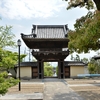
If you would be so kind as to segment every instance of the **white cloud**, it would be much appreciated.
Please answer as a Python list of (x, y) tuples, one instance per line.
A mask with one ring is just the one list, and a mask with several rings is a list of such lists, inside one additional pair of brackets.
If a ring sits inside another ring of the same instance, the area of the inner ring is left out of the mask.
[(55, 16), (55, 13), (53, 12), (59, 12), (65, 5), (65, 7), (67, 6), (65, 1), (59, 0), (0, 0), (0, 13), (3, 17), (7, 17), (11, 19), (19, 19), (23, 18), (27, 19), (37, 17), (47, 18), (48, 17)]

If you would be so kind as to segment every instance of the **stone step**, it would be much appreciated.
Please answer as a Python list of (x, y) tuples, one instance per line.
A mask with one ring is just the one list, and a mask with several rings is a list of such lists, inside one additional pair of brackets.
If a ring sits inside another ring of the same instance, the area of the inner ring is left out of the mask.
[(43, 100), (43, 93), (29, 93), (27, 94), (13, 94), (11, 95), (7, 94), (3, 96), (0, 97), (0, 100)]

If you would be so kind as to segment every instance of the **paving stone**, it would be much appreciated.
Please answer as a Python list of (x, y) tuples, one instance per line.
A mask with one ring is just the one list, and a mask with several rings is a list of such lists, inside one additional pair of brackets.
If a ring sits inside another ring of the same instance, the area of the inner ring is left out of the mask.
[(51, 79), (44, 79), (44, 87), (45, 85), (44, 90), (44, 100), (86, 100), (84, 99), (79, 95), (71, 89), (69, 87), (66, 83), (67, 82), (62, 79), (56, 79), (56, 81), (53, 79), (49, 80)]

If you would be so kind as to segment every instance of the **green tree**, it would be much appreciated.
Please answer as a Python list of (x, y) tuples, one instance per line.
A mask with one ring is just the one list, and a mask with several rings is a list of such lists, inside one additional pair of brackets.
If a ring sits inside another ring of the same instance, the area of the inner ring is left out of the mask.
[[(4, 50), (5, 47), (8, 46), (12, 47), (16, 47), (16, 42), (13, 41), (15, 40), (13, 40), (15, 36), (11, 31), (11, 28), (13, 27), (9, 26), (5, 26), (7, 27), (1, 26), (0, 27), (0, 71), (3, 69), (1, 68), (7, 69), (13, 67), (14, 67), (15, 61), (17, 64), (17, 60), (15, 59), (15, 55), (13, 54), (16, 54), (9, 51)], [(7, 72), (0, 72), (0, 94), (3, 95), (7, 92), (9, 88), (17, 84), (19, 81), (18, 79), (10, 78), (8, 78), (8, 73)], [(17, 56), (16, 58), (18, 59)]]
[(4, 73), (0, 73), (0, 94), (4, 95), (8, 90), (9, 88), (15, 85), (20, 81), (18, 80), (13, 79), (15, 78), (8, 78), (8, 76), (7, 72), (2, 72)]
[(100, 60), (96, 62), (98, 63), (97, 67), (97, 73), (100, 74)]
[(93, 74), (97, 73), (97, 67), (98, 65), (94, 59), (90, 59), (92, 60), (88, 63), (88, 69), (90, 74)]
[[(98, 59), (94, 61), (97, 63), (97, 73), (100, 74), (100, 59)], [(100, 52), (98, 52), (97, 55), (100, 55)]]
[(94, 7), (94, 3), (96, 6), (97, 10), (100, 10), (100, 0), (64, 0), (68, 2), (68, 6), (67, 9), (69, 9), (75, 7), (73, 8), (77, 7), (81, 7), (79, 8), (83, 7), (87, 8), (89, 11), (89, 9), (93, 9)]
[(84, 58), (80, 60), (82, 61), (82, 62), (86, 64), (90, 63), (89, 62), (88, 58)]
[(56, 74), (58, 77), (58, 65), (56, 68)]
[[(0, 55), (1, 59), (0, 64), (0, 73), (1, 71), (0, 76), (0, 94), (4, 95), (8, 90), (9, 88), (17, 84), (19, 81), (18, 79), (10, 78), (8, 77), (8, 73), (6, 73), (10, 71), (8, 70), (15, 67), (13, 66), (18, 63), (18, 53), (4, 50), (2, 49), (0, 49)], [(22, 54), (23, 55), (20, 55), (21, 62), (22, 60), (26, 55)]]
[[(4, 95), (8, 90), (9, 88), (17, 84), (19, 81), (18, 79), (10, 78), (8, 78), (8, 73), (7, 72), (6, 70), (8, 70), (10, 68), (14, 67), (14, 64), (17, 63), (15, 59), (13, 58), (15, 57), (11, 55), (14, 54), (10, 52), (10, 55), (7, 50), (6, 55), (7, 55), (8, 52), (8, 56), (5, 56), (4, 55), (5, 51), (0, 49), (0, 51), (2, 51), (2, 53), (0, 52), (0, 54), (3, 54), (1, 55), (0, 56), (1, 59), (0, 64), (0, 94)], [(5, 73), (4, 71), (5, 71), (6, 71)]]
[(69, 45), (68, 45), (71, 52), (75, 52), (74, 51), (79, 53), (84, 52), (86, 53), (90, 51), (91, 50), (95, 50), (95, 51), (99, 49), (99, 43), (98, 41), (100, 37), (100, 27), (99, 29), (100, 23), (100, 14), (97, 10), (95, 13), (90, 12), (85, 16), (84, 16), (79, 19), (77, 19), (75, 25), (74, 23), (75, 30), (72, 31), (72, 30), (69, 31), (69, 35), (68, 35), (70, 40)]
[(81, 61), (86, 64), (88, 64), (89, 61), (88, 58), (82, 58), (82, 60), (78, 54), (76, 54), (75, 58), (72, 54), (71, 56), (71, 60), (76, 61)]
[(53, 76), (53, 68), (48, 62), (44, 62), (44, 76), (49, 76), (47, 77)]
[(11, 32), (12, 26), (0, 26), (0, 48), (3, 48), (7, 46), (14, 47), (16, 46), (16, 42), (14, 40), (15, 35)]
[[(0, 50), (1, 53), (0, 54), (1, 59), (0, 64), (0, 66), (8, 71), (8, 69), (13, 68), (14, 68), (14, 65), (17, 64), (18, 60), (18, 53), (16, 52), (12, 52), (7, 50), (1, 49)], [(23, 59), (23, 58), (27, 56), (25, 54), (21, 54), (20, 57), (21, 63)]]
[(73, 55), (71, 55), (71, 60), (76, 61), (81, 61), (80, 57), (77, 53), (75, 58), (74, 56), (73, 58)]
[(75, 51), (79, 53), (84, 52), (86, 53), (90, 51), (91, 50), (98, 50), (99, 47), (98, 40), (100, 37), (100, 27), (99, 29), (100, 25), (100, 0), (64, 0), (68, 2), (68, 5), (67, 9), (75, 8), (76, 7), (81, 7), (79, 8), (84, 7), (88, 9), (88, 10), (93, 9), (94, 9), (94, 6), (96, 6), (97, 10), (93, 12), (93, 11), (91, 12), (89, 11), (86, 16), (82, 16), (81, 18), (77, 19), (75, 24), (74, 25), (75, 30), (69, 30), (69, 32), (68, 36), (70, 41), (68, 46), (71, 52), (71, 53)]

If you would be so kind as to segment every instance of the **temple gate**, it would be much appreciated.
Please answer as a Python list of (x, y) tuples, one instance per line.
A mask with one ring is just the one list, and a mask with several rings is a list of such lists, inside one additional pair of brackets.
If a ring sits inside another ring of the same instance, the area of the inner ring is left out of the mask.
[(64, 59), (69, 55), (68, 45), (69, 39), (67, 38), (68, 34), (67, 36), (68, 29), (67, 25), (33, 25), (32, 32), (31, 34), (27, 35), (26, 35), (22, 33), (21, 32), (21, 36), (24, 42), (27, 46), (28, 48), (32, 49), (32, 54), (37, 60), (37, 64), (38, 62), (36, 69), (33, 68), (32, 70), (33, 72), (33, 78), (34, 76), (34, 72), (36, 72), (39, 79), (45, 78), (44, 77), (43, 62), (48, 61), (48, 62), (51, 61), (57, 61), (58, 63), (58, 78), (61, 79), (66, 77), (70, 77), (70, 69), (68, 65), (67, 67), (64, 63)]

